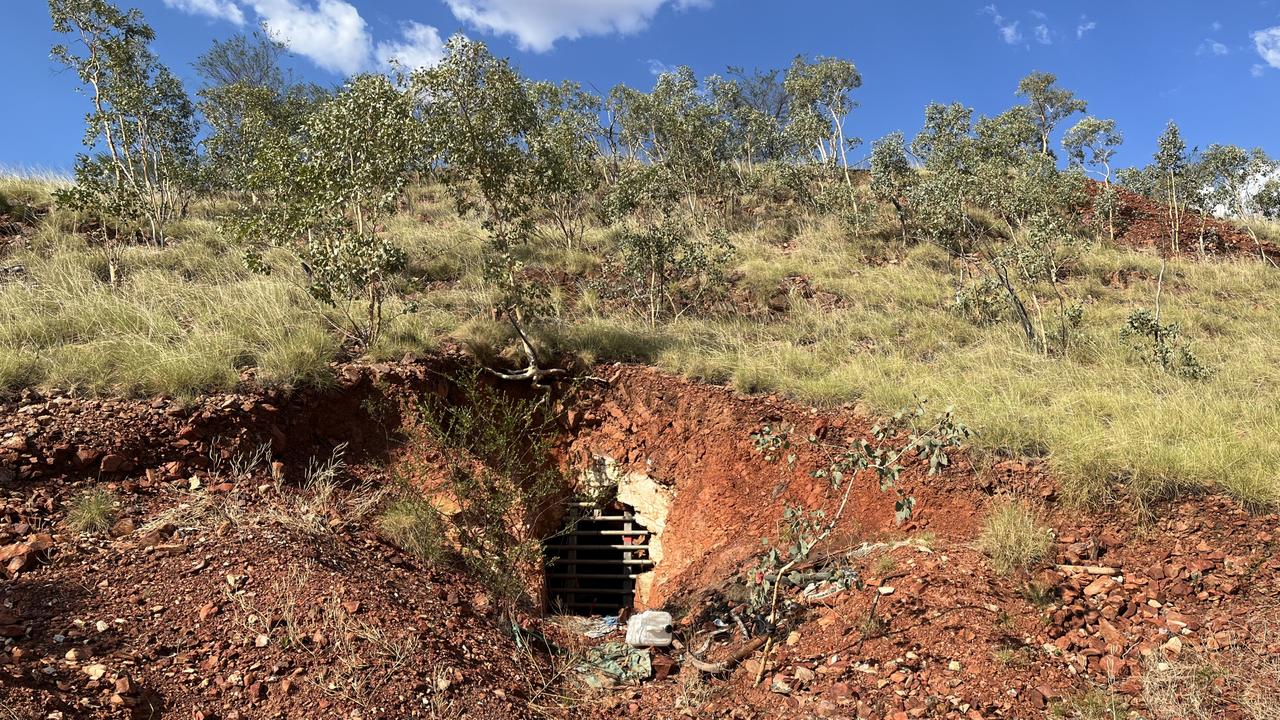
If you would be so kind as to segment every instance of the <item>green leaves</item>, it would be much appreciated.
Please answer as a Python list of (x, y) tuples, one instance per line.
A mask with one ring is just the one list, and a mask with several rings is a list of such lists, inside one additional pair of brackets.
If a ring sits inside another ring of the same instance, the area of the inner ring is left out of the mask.
[(75, 45), (59, 44), (52, 48), (52, 56), (74, 71), (90, 93), (92, 108), (86, 117), (85, 146), (93, 152), (77, 157), (75, 190), (59, 194), (57, 199), (71, 207), (96, 214), (105, 224), (117, 225), (113, 237), (128, 236), (123, 227), (142, 219), (148, 224), (151, 241), (162, 243), (164, 225), (182, 212), (196, 179), (197, 161), (195, 147), (197, 128), (193, 107), (180, 81), (159, 61), (149, 47), (155, 35), (137, 10), (121, 11), (107, 0), (48, 0), (54, 31), (74, 37)]
[(1120, 332), (1121, 338), (1127, 341), (1134, 353), (1144, 360), (1174, 375), (1192, 380), (1203, 380), (1213, 376), (1213, 370), (1203, 364), (1181, 337), (1181, 331), (1177, 323), (1160, 323), (1159, 316), (1144, 308), (1132, 310)]
[[(410, 176), (424, 164), (427, 156), (427, 132), (415, 115), (413, 98), (381, 75), (361, 75), (319, 103), (298, 122), (278, 122), (266, 112), (248, 112), (240, 129), (245, 147), (255, 148), (254, 161), (244, 166), (244, 189), (250, 193), (244, 210), (230, 220), (230, 227), (246, 248), (246, 262), (258, 269), (266, 268), (260, 257), (262, 246), (285, 247), (294, 253), (307, 277), (307, 292), (317, 301), (340, 312), (342, 333), (363, 348), (375, 341), (381, 329), (383, 303), (390, 290), (390, 278), (404, 267), (404, 253), (378, 232), (379, 220), (394, 210)], [(348, 306), (357, 300), (365, 304), (362, 315), (348, 313)]]

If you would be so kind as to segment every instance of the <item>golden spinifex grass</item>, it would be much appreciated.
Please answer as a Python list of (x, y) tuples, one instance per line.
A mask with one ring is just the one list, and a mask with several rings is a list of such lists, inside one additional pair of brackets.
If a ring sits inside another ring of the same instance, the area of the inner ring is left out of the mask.
[[(1213, 374), (1204, 380), (1184, 379), (1143, 361), (1119, 334), (1131, 310), (1153, 306), (1162, 261), (1153, 255), (1096, 242), (1069, 265), (1065, 287), (1084, 304), (1083, 320), (1066, 355), (1046, 355), (1028, 346), (1016, 323), (975, 321), (953, 310), (962, 272), (944, 251), (926, 243), (902, 248), (889, 212), (858, 236), (839, 223), (793, 211), (729, 232), (736, 250), (725, 300), (710, 311), (686, 313), (652, 327), (640, 309), (602, 299), (602, 287), (589, 281), (615, 251), (616, 230), (593, 226), (572, 250), (539, 236), (517, 250), (526, 271), (566, 272), (579, 281), (554, 284), (544, 296), (535, 340), (546, 349), (579, 353), (590, 361), (635, 360), (753, 392), (774, 390), (820, 406), (856, 402), (875, 412), (891, 412), (922, 395), (955, 407), (959, 418), (979, 432), (973, 443), (992, 454), (1045, 456), (1075, 502), (1103, 502), (1122, 488), (1147, 502), (1184, 489), (1219, 488), (1258, 509), (1280, 505), (1280, 354), (1279, 271), (1254, 260), (1168, 260), (1162, 280), (1161, 320), (1180, 324), (1183, 338)], [(234, 386), (243, 368), (254, 367), (263, 382), (322, 383), (343, 351), (326, 318), (333, 317), (308, 297), (294, 264), (280, 257), (271, 276), (249, 273), (214, 221), (221, 205), (208, 200), (172, 232), (175, 239), (164, 247), (128, 246), (119, 253), (117, 284), (110, 284), (105, 253), (56, 211), (28, 234), (29, 249), (11, 249), (0, 265), (25, 265), (26, 272), (0, 284), (0, 388), (58, 384), (111, 393), (184, 395)], [(457, 218), (441, 193), (427, 187), (412, 193), (409, 206), (385, 226), (409, 257), (401, 282), (417, 311), (401, 316), (399, 300), (370, 356), (387, 359), (432, 346), (447, 336), (460, 340), (487, 361), (511, 349), (512, 331), (490, 317), (493, 288), (484, 278), (484, 231), (472, 217)], [(765, 312), (766, 302), (786, 276), (805, 275), (816, 289), (839, 296), (834, 306), (792, 296), (786, 313)]]

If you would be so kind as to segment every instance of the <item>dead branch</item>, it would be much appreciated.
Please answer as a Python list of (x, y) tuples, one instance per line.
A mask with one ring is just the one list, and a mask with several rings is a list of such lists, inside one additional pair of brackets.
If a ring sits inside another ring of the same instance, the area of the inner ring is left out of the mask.
[(710, 674), (721, 674), (731, 669), (744, 659), (748, 657), (765, 644), (767, 636), (761, 635), (744, 644), (733, 653), (730, 657), (723, 661), (712, 663), (700, 659), (691, 651), (686, 652), (688, 663), (700, 671)]
[(527, 361), (527, 366), (522, 370), (515, 372), (504, 372), (492, 369), (488, 369), (490, 373), (504, 380), (519, 381), (531, 381), (532, 386), (539, 389), (546, 389), (545, 380), (559, 378), (567, 374), (567, 370), (560, 368), (542, 368), (534, 346), (521, 326), (513, 309), (509, 308), (506, 314), (510, 323), (520, 339), (523, 352)]

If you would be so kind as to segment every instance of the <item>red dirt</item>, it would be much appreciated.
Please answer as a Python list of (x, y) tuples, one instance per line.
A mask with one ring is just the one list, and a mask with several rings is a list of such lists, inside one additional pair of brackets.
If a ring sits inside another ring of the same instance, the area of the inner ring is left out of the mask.
[[(259, 391), (209, 397), (193, 403), (104, 401), (31, 394), (0, 408), (0, 570), (7, 578), (0, 593), (0, 705), (33, 717), (293, 717), (319, 710), (323, 717), (520, 716), (534, 712), (569, 717), (1040, 717), (1057, 700), (1106, 686), (1141, 709), (1141, 677), (1155, 659), (1239, 649), (1280, 662), (1280, 646), (1256, 628), (1279, 620), (1280, 572), (1274, 516), (1250, 515), (1225, 498), (1199, 496), (1160, 509), (1159, 520), (1143, 525), (1121, 508), (1090, 514), (1056, 506), (1055, 485), (1040, 466), (1012, 460), (978, 468), (960, 451), (946, 471), (930, 477), (911, 461), (901, 480), (918, 505), (908, 526), (893, 524), (893, 497), (860, 477), (845, 517), (825, 552), (839, 555), (863, 542), (886, 543), (845, 561), (864, 583), (815, 602), (785, 595), (808, 609), (781, 631), (758, 686), (759, 651), (723, 678), (704, 677), (672, 651), (654, 653), (677, 661), (671, 676), (636, 687), (585, 696), (569, 674), (548, 688), (548, 658), (519, 651), (473, 583), (449, 571), (424, 567), (383, 541), (354, 503), (369, 490), (341, 491), (316, 528), (295, 522), (306, 492), (277, 485), (262, 469), (236, 474), (230, 459), (272, 440), (277, 473), (297, 482), (307, 459), (350, 441), (351, 480), (385, 485), (398, 455), (399, 400), (426, 392), (446, 393), (456, 356), (419, 363), (343, 369), (338, 387), (328, 391)], [(818, 457), (800, 440), (794, 466), (764, 462), (749, 436), (766, 420), (792, 422), (795, 436), (866, 437), (872, 421), (848, 409), (823, 413), (776, 397), (748, 397), (634, 366), (604, 366), (593, 372), (611, 380), (563, 409), (562, 464), (574, 472), (590, 457), (608, 456), (674, 490), (653, 597), (679, 612), (686, 640), (736, 597), (734, 579), (776, 529), (786, 503), (833, 511), (840, 494), (811, 474)], [(1004, 492), (1041, 502), (1057, 536), (1052, 559), (1033, 578), (999, 576), (973, 545), (989, 505)], [(64, 525), (68, 502), (85, 487), (113, 486), (134, 529), (119, 527), (112, 538), (73, 534)], [(724, 659), (743, 641), (732, 634), (706, 651), (707, 660)], [(1227, 697), (1214, 706), (1215, 717), (1249, 717)], [(205, 510), (165, 526), (163, 515), (185, 504)], [(1059, 566), (1108, 566), (1118, 574), (1102, 579)], [(366, 664), (355, 674), (342, 673), (343, 660)], [(545, 627), (571, 647), (585, 643)], [(578, 698), (573, 706), (555, 707), (559, 696)], [(356, 693), (353, 676), (373, 684)]]
[[(1204, 242), (1204, 254), (1219, 256), (1223, 255), (1260, 257), (1264, 255), (1273, 261), (1280, 261), (1280, 247), (1266, 241), (1256, 240), (1241, 226), (1231, 221), (1204, 215), (1188, 210), (1182, 220), (1178, 250), (1181, 255), (1201, 256), (1201, 237), (1203, 232)], [(1115, 185), (1119, 203), (1116, 224), (1123, 231), (1118, 233), (1117, 241), (1133, 247), (1152, 248), (1165, 255), (1173, 252), (1167, 206)], [(1092, 182), (1090, 187), (1096, 190), (1097, 184)]]

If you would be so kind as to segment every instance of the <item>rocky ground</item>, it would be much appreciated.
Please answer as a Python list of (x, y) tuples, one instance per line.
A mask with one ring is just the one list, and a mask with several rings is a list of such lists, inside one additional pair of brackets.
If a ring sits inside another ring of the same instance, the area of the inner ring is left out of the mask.
[[(765, 651), (758, 628), (730, 620), (742, 600), (739, 578), (787, 502), (827, 508), (834, 500), (801, 453), (792, 472), (761, 462), (749, 436), (764, 419), (788, 419), (802, 432), (865, 433), (869, 422), (855, 407), (824, 414), (775, 398), (746, 398), (642, 368), (596, 368), (607, 381), (565, 409), (561, 460), (602, 453), (669, 483), (676, 497), (664, 542), (671, 561), (657, 585), (662, 604), (677, 611), (682, 647), (653, 652), (654, 677), (641, 684), (596, 691), (578, 681), (581, 652), (618, 636), (590, 640), (554, 621), (520, 613), (520, 642), (481, 587), (451, 569), (427, 566), (380, 537), (372, 513), (394, 485), (399, 396), (446, 392), (437, 372), (455, 358), (424, 362), (342, 369), (338, 388), (324, 392), (257, 391), (179, 401), (126, 402), (29, 393), (4, 405), (0, 423), (0, 717), (353, 718), (450, 717), (708, 717), (1019, 718), (1049, 716), (1274, 718), (1280, 693), (1280, 538), (1276, 516), (1251, 513), (1218, 496), (1186, 498), (1144, 521), (1122, 507), (1089, 514), (1057, 505), (1055, 483), (1037, 465), (1013, 460), (977, 467), (961, 454), (941, 476), (908, 469), (902, 480), (919, 504), (911, 524), (893, 525), (891, 499), (871, 486), (856, 495), (849, 525), (814, 556), (858, 582), (782, 594), (789, 618)], [(1007, 492), (1039, 501), (1056, 535), (1051, 556), (1030, 574), (999, 575), (975, 545), (987, 508)], [(76, 532), (66, 524), (74, 500), (92, 488), (111, 491), (116, 503), (108, 531)], [(700, 671), (686, 651), (723, 670)]]

